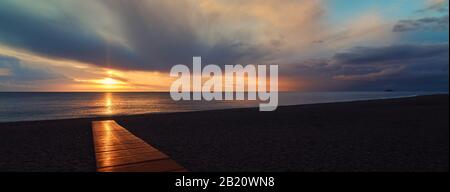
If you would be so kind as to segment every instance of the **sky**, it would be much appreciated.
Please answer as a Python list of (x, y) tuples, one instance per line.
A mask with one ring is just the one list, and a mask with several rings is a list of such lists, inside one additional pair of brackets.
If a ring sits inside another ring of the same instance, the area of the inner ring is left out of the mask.
[(192, 65), (192, 56), (201, 56), (203, 64), (233, 65), (238, 64), (279, 64), (279, 89), (283, 91), (382, 91), (388, 89), (403, 91), (448, 91), (449, 83), (449, 4), (448, 0), (247, 0), (181, 0), (175, 1), (147, 0), (1, 0), (0, 5), (0, 91), (168, 91), (173, 80), (169, 75), (170, 68), (177, 64)]

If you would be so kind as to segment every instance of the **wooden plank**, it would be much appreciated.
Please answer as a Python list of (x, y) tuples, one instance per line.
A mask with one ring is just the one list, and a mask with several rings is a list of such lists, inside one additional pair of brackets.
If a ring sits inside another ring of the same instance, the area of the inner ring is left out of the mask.
[(92, 126), (93, 138), (97, 164), (97, 171), (102, 172), (158, 172), (187, 171), (187, 170), (174, 161), (168, 156), (150, 145), (127, 130), (112, 120), (107, 120), (105, 121), (93, 121)]
[(151, 161), (134, 164), (133, 164), (118, 166), (107, 167), (98, 169), (98, 171), (103, 172), (170, 172), (185, 169), (182, 167), (174, 161), (170, 159), (163, 159), (161, 160)]

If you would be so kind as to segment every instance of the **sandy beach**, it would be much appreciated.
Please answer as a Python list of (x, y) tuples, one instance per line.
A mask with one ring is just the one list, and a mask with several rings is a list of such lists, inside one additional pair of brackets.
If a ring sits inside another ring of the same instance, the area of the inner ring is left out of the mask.
[(238, 109), (211, 111), (161, 114), (151, 114), (102, 118), (38, 121), (6, 123), (0, 123), (0, 171), (96, 171), (91, 128), (91, 121), (95, 119), (113, 119), (137, 136), (170, 156), (190, 171), (449, 171), (449, 120), (448, 95), (435, 95), (408, 98), (305, 105), (281, 107), (273, 112), (260, 112), (256, 109)]

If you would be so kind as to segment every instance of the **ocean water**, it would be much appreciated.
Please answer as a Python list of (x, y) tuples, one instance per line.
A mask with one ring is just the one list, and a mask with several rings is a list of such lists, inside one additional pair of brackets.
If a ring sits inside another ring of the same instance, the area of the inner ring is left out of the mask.
[[(0, 92), (0, 122), (6, 122), (57, 119), (91, 117), (153, 113), (208, 110), (247, 107), (257, 107), (260, 103), (256, 101), (173, 101), (170, 97), (169, 93), (70, 93), (14, 93)], [(435, 94), (435, 92), (305, 92), (284, 92), (279, 94), (279, 106), (302, 104), (321, 103), (348, 101), (377, 99), (401, 97), (406, 97), (420, 95)]]

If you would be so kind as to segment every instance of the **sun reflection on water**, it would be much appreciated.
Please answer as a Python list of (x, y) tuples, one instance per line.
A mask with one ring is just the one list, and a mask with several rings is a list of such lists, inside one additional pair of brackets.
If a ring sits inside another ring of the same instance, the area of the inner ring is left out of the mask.
[(104, 113), (109, 115), (113, 114), (113, 108), (112, 104), (113, 100), (113, 94), (108, 92), (109, 93), (105, 93), (105, 99), (104, 97), (105, 102), (104, 107), (105, 105), (105, 111)]

